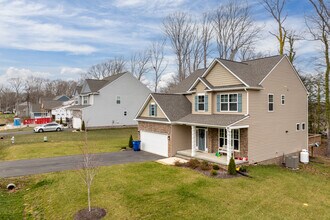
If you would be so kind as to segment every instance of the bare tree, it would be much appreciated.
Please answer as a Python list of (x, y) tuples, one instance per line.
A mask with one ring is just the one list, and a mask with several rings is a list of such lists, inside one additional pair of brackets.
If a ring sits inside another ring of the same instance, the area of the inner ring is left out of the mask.
[(24, 85), (22, 84), (24, 84), (21, 78), (17, 77), (15, 78), (10, 78), (8, 81), (11, 87), (12, 87), (16, 94), (16, 104), (15, 109), (17, 109), (19, 101), (20, 95), (21, 90), (22, 90)]
[(322, 0), (309, 0), (313, 6), (316, 13), (307, 17), (306, 22), (308, 28), (313, 37), (313, 39), (321, 42), (323, 46), (323, 56), (324, 60), (323, 64), (325, 71), (325, 79), (324, 77), (325, 85), (325, 104), (326, 114), (328, 133), (328, 138), (327, 155), (330, 156), (330, 108), (329, 85), (330, 62), (329, 53), (329, 27), (330, 23), (329, 8), (329, 4), (324, 3)]
[(144, 50), (144, 51), (137, 52), (132, 55), (130, 62), (131, 69), (131, 73), (139, 80), (142, 80), (142, 77), (147, 73), (150, 68), (149, 64), (150, 58), (150, 54), (148, 50)]
[(79, 173), (87, 188), (87, 193), (88, 209), (90, 213), (91, 211), (91, 187), (95, 176), (97, 171), (97, 168), (95, 163), (95, 159), (91, 153), (90, 152), (88, 141), (87, 129), (85, 129), (84, 134), (84, 141), (83, 145), (80, 149), (82, 153), (83, 159), (83, 161), (81, 165), (81, 170), (80, 168)]
[(219, 53), (219, 57), (225, 59), (234, 60), (241, 49), (245, 47), (252, 46), (257, 39), (261, 28), (256, 25), (252, 19), (250, 7), (247, 3), (235, 0), (233, 0), (223, 5), (216, 9), (213, 15), (212, 21), (216, 38), (217, 44), (217, 48)]
[(264, 7), (271, 15), (275, 20), (277, 24), (278, 28), (278, 33), (276, 34), (270, 32), (272, 35), (276, 37), (279, 43), (279, 54), (282, 55), (284, 54), (284, 49), (287, 36), (287, 32), (284, 27), (283, 24), (287, 18), (287, 14), (284, 15), (283, 9), (284, 9), (286, 2), (286, 0), (262, 0), (262, 3)]
[(263, 52), (265, 53), (260, 52), (256, 52), (255, 48), (252, 46), (248, 46), (250, 45), (243, 47), (242, 47), (239, 54), (238, 59), (242, 61), (246, 61), (248, 60), (261, 58), (265, 57), (270, 56), (270, 52), (267, 53)]
[(126, 60), (122, 57), (116, 57), (113, 59), (111, 59), (101, 63), (91, 66), (85, 75), (84, 78), (101, 79), (102, 79), (109, 76), (124, 72), (127, 70), (126, 67)]
[(192, 19), (187, 13), (180, 12), (176, 12), (169, 15), (164, 19), (163, 24), (163, 30), (165, 34), (168, 38), (171, 44), (172, 49), (175, 54), (178, 65), (178, 81), (180, 82), (186, 78), (189, 74), (189, 70), (186, 68), (190, 65), (187, 64), (191, 51), (191, 46), (194, 41), (194, 37), (195, 37), (194, 33), (196, 24)]
[(202, 20), (202, 39), (203, 57), (203, 67), (206, 68), (208, 67), (207, 58), (208, 58), (211, 51), (211, 43), (213, 31), (212, 25), (211, 21), (212, 23), (211, 17), (209, 13), (203, 13)]
[(167, 63), (164, 58), (164, 52), (165, 40), (160, 40), (162, 41), (154, 42), (152, 45), (150, 51), (150, 62), (152, 66), (152, 68), (151, 68), (155, 76), (154, 81), (155, 84), (154, 89), (155, 92), (158, 92), (158, 88), (160, 80), (163, 74), (167, 67)]
[(291, 31), (287, 33), (287, 41), (289, 45), (288, 52), (288, 57), (291, 63), (293, 64), (296, 58), (296, 54), (295, 45), (296, 41), (301, 40), (301, 38), (295, 31)]

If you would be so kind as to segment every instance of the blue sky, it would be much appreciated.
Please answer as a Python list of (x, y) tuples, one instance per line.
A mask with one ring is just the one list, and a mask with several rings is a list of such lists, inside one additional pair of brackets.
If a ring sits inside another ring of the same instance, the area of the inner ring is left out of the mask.
[[(186, 11), (197, 17), (204, 12), (215, 8), (224, 1), (208, 0), (115, 0), (111, 1), (101, 0), (68, 0), (44, 1), (22, 0), (18, 1), (12, 0), (0, 0), (0, 83), (4, 83), (8, 77), (27, 77), (31, 75), (40, 76), (52, 79), (77, 79), (80, 73), (92, 65), (117, 56), (129, 58), (131, 54), (147, 47), (153, 41), (162, 37), (161, 25), (163, 18), (171, 12), (180, 11)], [(276, 54), (277, 46), (274, 37), (270, 35), (268, 31), (276, 31), (272, 18), (264, 10), (257, 0), (247, 1), (252, 5), (254, 17), (258, 24), (264, 27), (261, 40), (256, 45), (256, 50)], [(311, 13), (312, 9), (307, 0), (288, 0), (287, 11), (289, 15), (285, 25), (302, 33), (306, 36), (304, 22), (304, 15)], [(303, 40), (297, 43), (298, 68), (313, 71), (314, 67), (310, 63), (318, 53), (320, 46), (317, 42)], [(168, 49), (168, 61), (173, 63), (173, 56)], [(173, 72), (171, 65), (167, 72)]]

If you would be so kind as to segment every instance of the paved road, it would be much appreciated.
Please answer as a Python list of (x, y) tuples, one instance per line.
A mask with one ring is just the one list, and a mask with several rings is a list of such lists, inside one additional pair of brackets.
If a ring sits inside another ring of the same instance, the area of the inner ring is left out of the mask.
[[(19, 135), (34, 134), (34, 133), (32, 126), (30, 131), (11, 131), (9, 130), (5, 132), (0, 132), (0, 136), (14, 136)], [(73, 129), (66, 129), (66, 128), (62, 131), (65, 132), (72, 132)], [(53, 132), (46, 132), (42, 134), (52, 133)]]
[[(13, 177), (44, 173), (67, 170), (72, 170), (77, 169), (81, 167), (82, 159), (82, 155), (75, 155), (73, 156), (66, 156), (62, 157), (46, 158), (26, 160), (8, 161), (4, 162), (0, 162), (0, 177)], [(137, 152), (131, 151), (120, 151), (122, 152), (107, 153), (93, 154), (97, 166), (107, 166), (117, 164), (123, 164), (127, 163), (136, 162), (152, 161), (164, 158), (164, 157), (142, 151)]]

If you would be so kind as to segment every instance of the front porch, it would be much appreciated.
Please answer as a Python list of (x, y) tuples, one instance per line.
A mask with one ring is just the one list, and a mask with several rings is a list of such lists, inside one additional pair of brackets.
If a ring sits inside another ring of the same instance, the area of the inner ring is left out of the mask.
[(177, 156), (201, 159), (211, 162), (217, 163), (223, 165), (228, 165), (232, 156), (235, 160), (236, 164), (248, 163), (248, 126), (233, 126), (229, 127), (221, 126), (206, 126), (184, 125), (180, 126), (190, 126), (190, 132), (186, 134), (185, 138), (190, 138), (190, 148), (177, 148), (176, 152)]
[[(190, 149), (187, 150), (177, 151), (177, 156), (187, 157), (190, 158), (194, 158), (207, 161), (210, 162), (216, 163), (222, 165), (227, 165), (227, 156), (225, 155), (223, 155), (219, 157), (216, 156), (215, 153), (211, 153), (196, 151), (194, 156), (192, 156), (192, 150)], [(236, 165), (247, 163), (247, 161), (239, 160), (235, 160)]]

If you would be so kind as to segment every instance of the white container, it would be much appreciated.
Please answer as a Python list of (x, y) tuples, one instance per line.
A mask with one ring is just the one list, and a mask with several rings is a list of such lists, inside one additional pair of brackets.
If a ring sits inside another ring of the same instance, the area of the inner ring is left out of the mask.
[(309, 155), (308, 150), (304, 149), (300, 152), (300, 161), (301, 163), (308, 164), (309, 162)]

